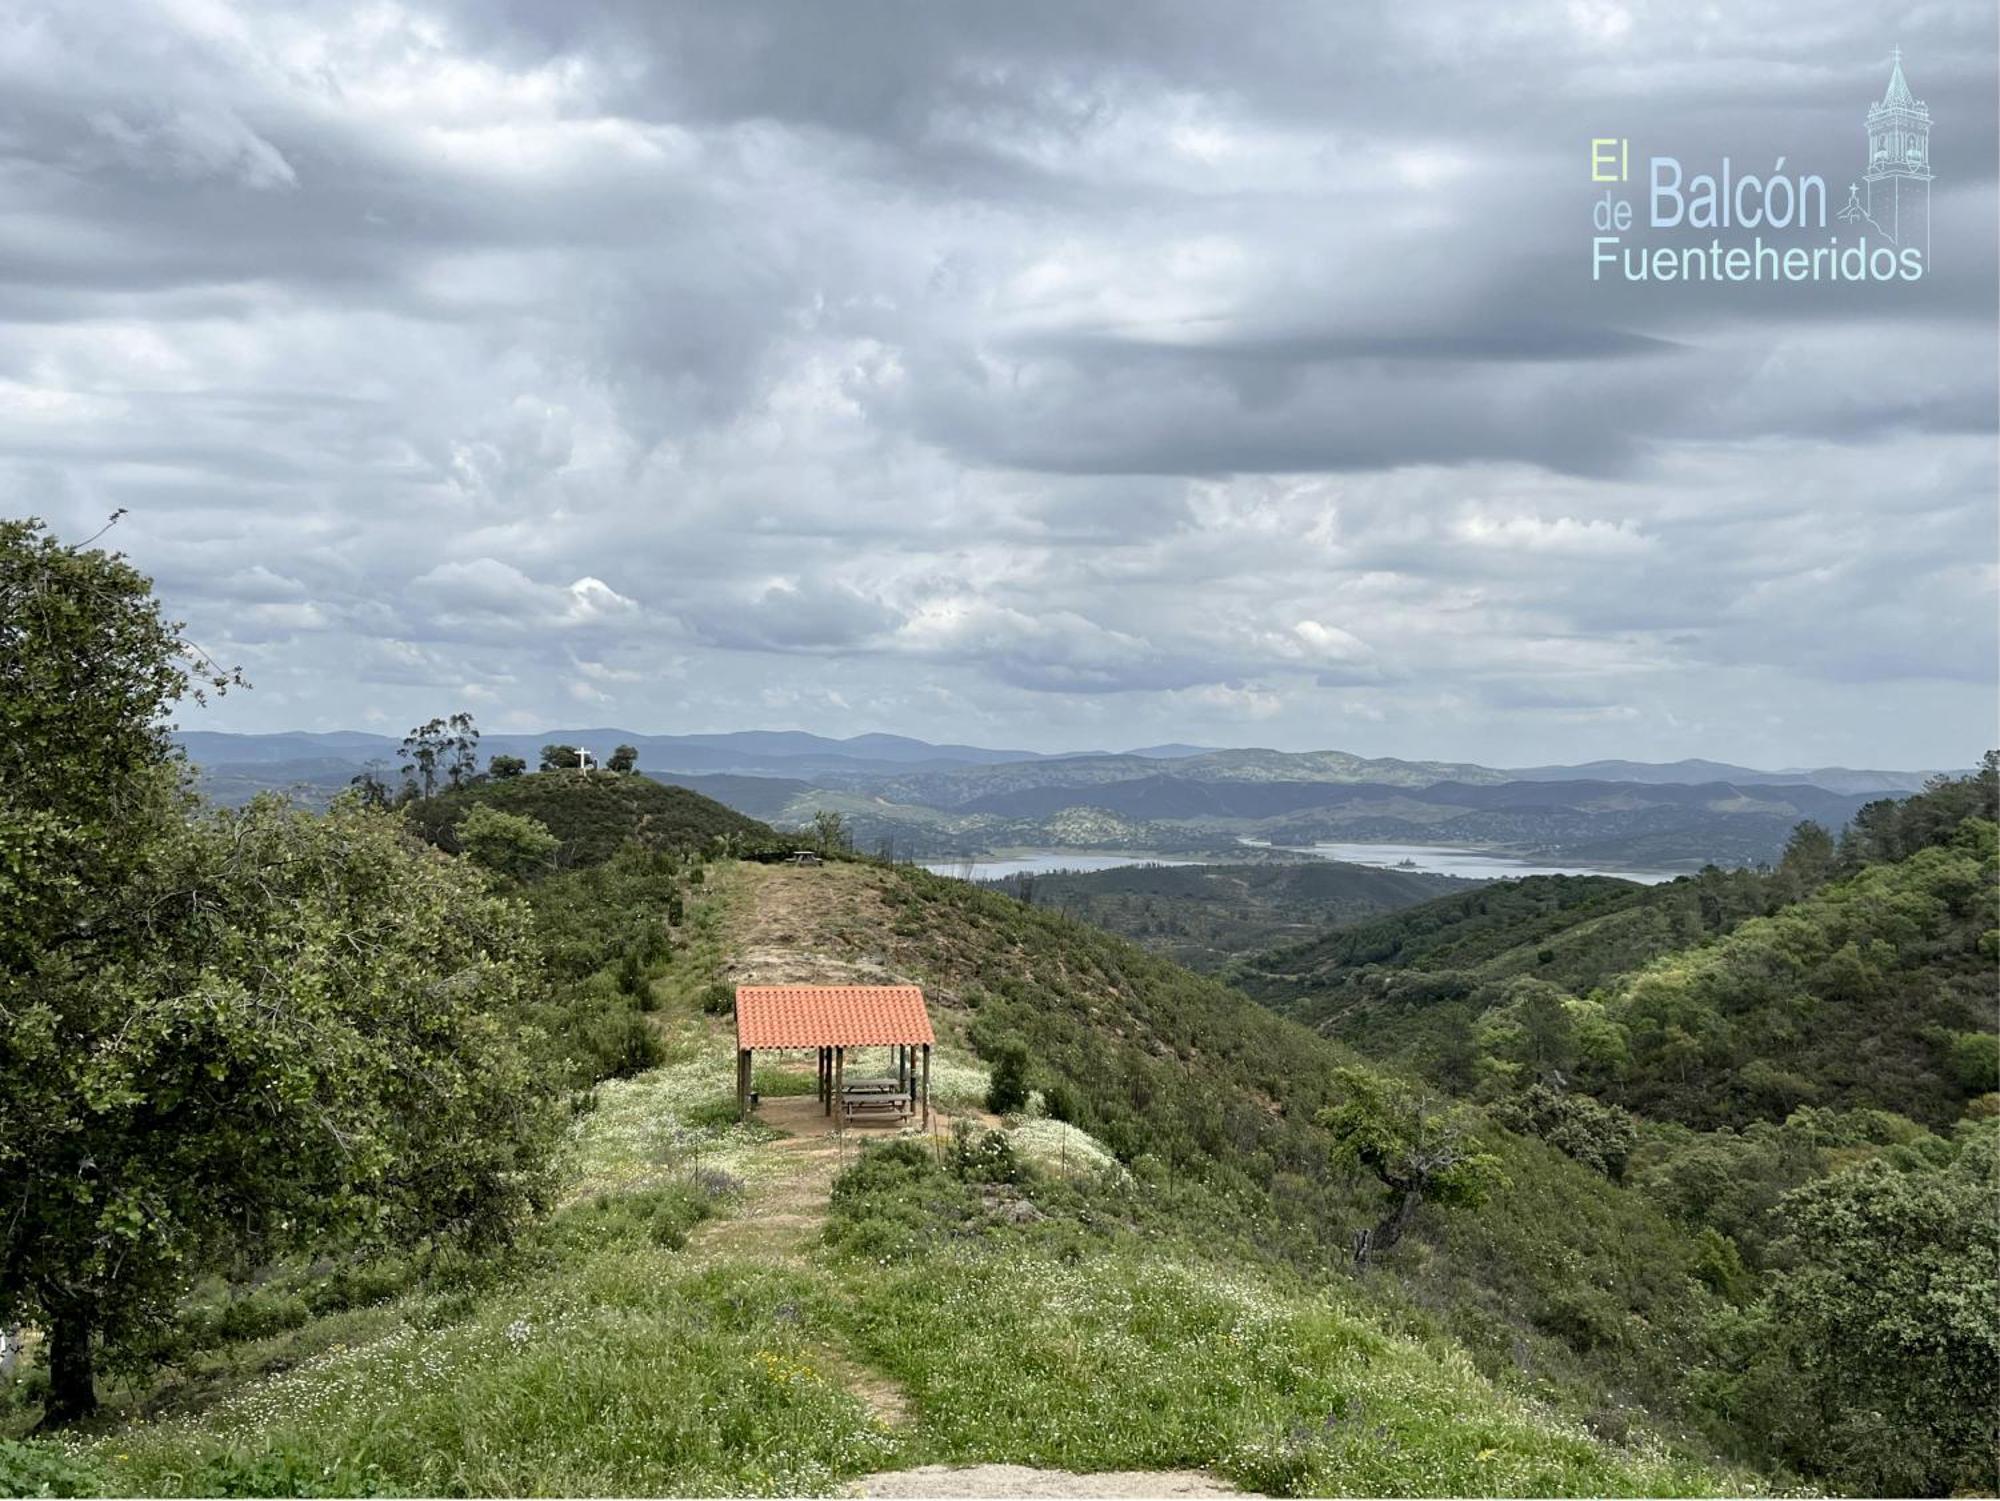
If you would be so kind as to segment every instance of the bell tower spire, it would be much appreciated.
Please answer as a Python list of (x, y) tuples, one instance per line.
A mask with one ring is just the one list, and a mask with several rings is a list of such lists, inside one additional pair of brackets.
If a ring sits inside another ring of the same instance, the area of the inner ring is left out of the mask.
[(1882, 99), (1870, 107), (1866, 119), (1868, 150), (1864, 175), (1867, 217), (1895, 246), (1920, 249), (1928, 258), (1931, 171), (1929, 153), (1930, 113), (1925, 103), (1914, 96), (1903, 73), (1901, 48), (1892, 50), (1892, 71)]

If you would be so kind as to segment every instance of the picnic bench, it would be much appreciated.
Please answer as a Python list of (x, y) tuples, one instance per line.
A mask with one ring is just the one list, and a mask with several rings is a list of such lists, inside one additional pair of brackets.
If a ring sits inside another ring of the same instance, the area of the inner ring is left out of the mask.
[(882, 1077), (846, 1081), (840, 1092), (840, 1105), (844, 1119), (851, 1120), (862, 1117), (884, 1117), (892, 1115), (899, 1119), (907, 1119), (912, 1112), (913, 1099), (896, 1078)]

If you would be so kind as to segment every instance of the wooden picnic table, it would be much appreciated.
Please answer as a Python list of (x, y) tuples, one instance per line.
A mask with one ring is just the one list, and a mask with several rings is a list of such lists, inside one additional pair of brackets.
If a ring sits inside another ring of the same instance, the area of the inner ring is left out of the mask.
[(895, 1114), (898, 1118), (905, 1118), (912, 1113), (912, 1096), (902, 1090), (894, 1078), (853, 1082), (845, 1085), (840, 1092), (840, 1105), (843, 1116)]

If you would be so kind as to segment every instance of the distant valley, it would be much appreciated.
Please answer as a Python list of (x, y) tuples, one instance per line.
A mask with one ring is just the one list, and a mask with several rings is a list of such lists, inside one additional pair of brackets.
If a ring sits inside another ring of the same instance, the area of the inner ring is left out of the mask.
[[(1808, 818), (1837, 831), (1868, 801), (1921, 787), (1925, 772), (1836, 768), (1774, 772), (1702, 760), (1662, 764), (1620, 761), (1516, 769), (1315, 752), (1165, 746), (1120, 753), (1042, 754), (874, 734), (839, 740), (795, 731), (648, 737), (612, 728), (485, 735), (480, 753), (535, 758), (546, 743), (577, 744), (603, 759), (619, 744), (636, 748), (641, 771), (779, 827), (801, 827), (820, 811), (840, 813), (860, 848), (921, 860), (985, 857), (1012, 852), (1113, 850), (1213, 860), (1289, 858), (1283, 851), (1327, 842), (1416, 844), (1486, 849), (1589, 866), (1671, 871), (1772, 862), (1795, 824)], [(208, 797), (233, 805), (272, 789), (321, 803), (363, 771), (394, 779), (398, 739), (359, 732), (241, 735), (196, 730), (179, 735)]]

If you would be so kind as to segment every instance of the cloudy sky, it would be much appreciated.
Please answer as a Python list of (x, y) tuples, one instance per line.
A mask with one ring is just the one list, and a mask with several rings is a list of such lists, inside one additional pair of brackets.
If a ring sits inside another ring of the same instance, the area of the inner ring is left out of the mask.
[[(1996, 20), (1991, 0), (1923, 3), (1175, 3), (588, 0), (391, 4), (0, 3), (0, 507), (84, 536), (125, 506), (117, 537), (201, 643), (256, 684), (188, 722), (208, 729), (385, 728), (468, 706), (491, 728), (883, 730), (1047, 749), (1190, 741), (1520, 762), (1703, 754), (1759, 764), (1962, 765), (1996, 736)], [(1699, 169), (1823, 174), (1836, 209), (1864, 163), (1863, 118), (1897, 47), (1935, 122), (1931, 273), (1915, 284), (1624, 286), (1591, 280), (1589, 138), (1618, 135)]]

